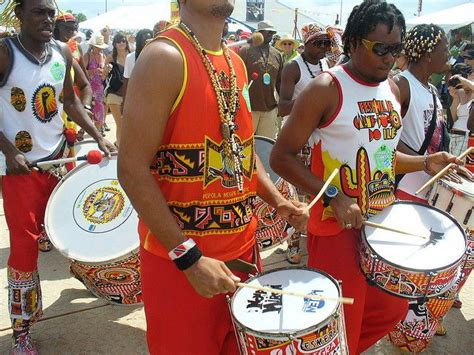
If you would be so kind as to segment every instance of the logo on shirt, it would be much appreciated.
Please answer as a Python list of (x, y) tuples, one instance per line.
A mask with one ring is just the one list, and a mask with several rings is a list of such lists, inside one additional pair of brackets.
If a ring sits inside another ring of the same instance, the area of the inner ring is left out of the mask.
[(26, 106), (26, 97), (24, 92), (21, 88), (15, 87), (14, 86), (11, 90), (11, 103), (14, 108), (19, 112), (23, 112), (25, 110)]
[(32, 101), (32, 107), (34, 116), (42, 123), (47, 123), (51, 121), (58, 113), (58, 105), (56, 99), (56, 90), (52, 85), (48, 84), (44, 84), (37, 88), (33, 96)]
[(31, 151), (33, 146), (32, 138), (29, 132), (25, 131), (21, 131), (16, 134), (15, 139), (15, 145), (17, 149), (23, 153), (27, 153)]
[(369, 101), (364, 101), (358, 102), (359, 113), (354, 117), (353, 122), (354, 127), (359, 130), (366, 129), (368, 133), (369, 142), (382, 140), (393, 140), (397, 135), (398, 130), (401, 128), (402, 124), (401, 118), (398, 112), (394, 108), (392, 102), (389, 100), (376, 100), (374, 99)]

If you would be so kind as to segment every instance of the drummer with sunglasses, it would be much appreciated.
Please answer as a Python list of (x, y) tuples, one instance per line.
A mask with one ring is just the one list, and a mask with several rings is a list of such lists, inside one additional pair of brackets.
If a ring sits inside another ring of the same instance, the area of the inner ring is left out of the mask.
[[(389, 332), (406, 314), (408, 307), (407, 301), (388, 294), (368, 284), (360, 269), (358, 253), (363, 218), (376, 214), (395, 201), (395, 173), (406, 173), (425, 169), (431, 172), (439, 171), (450, 162), (460, 162), (446, 153), (439, 153), (427, 156), (409, 156), (396, 151), (402, 128), (401, 110), (398, 87), (387, 77), (400, 51), (406, 30), (404, 16), (395, 6), (384, 1), (371, 0), (363, 2), (352, 10), (343, 36), (344, 53), (351, 58), (346, 64), (335, 67), (317, 77), (298, 95), (288, 120), (282, 129), (271, 155), (271, 167), (284, 179), (315, 196), (322, 188), (324, 182), (335, 169), (339, 169), (338, 175), (312, 210), (308, 225), (308, 266), (322, 270), (342, 281), (343, 296), (355, 298), (354, 304), (344, 307), (349, 354), (358, 354), (368, 349)], [(298, 153), (309, 139), (312, 146), (312, 164), (309, 170), (298, 160)]]

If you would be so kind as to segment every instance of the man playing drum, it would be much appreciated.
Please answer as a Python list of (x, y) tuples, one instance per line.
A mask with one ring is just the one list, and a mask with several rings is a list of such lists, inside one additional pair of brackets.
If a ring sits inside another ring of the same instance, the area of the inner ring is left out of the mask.
[[(254, 153), (252, 118), (248, 108), (248, 84), (244, 65), (240, 58), (222, 44), (221, 36), (225, 20), (233, 11), (234, 0), (180, 0), (181, 23), (163, 32), (142, 51), (130, 80), (124, 110), (124, 126), (119, 159), (119, 179), (140, 217), (142, 289), (147, 321), (147, 336), (149, 349), (152, 354), (239, 354), (225, 294), (236, 291), (235, 281), (248, 276), (252, 269), (248, 264), (257, 261), (254, 234), (256, 225), (252, 204), (257, 194), (299, 230), (303, 230), (308, 219), (303, 208), (295, 206), (280, 195), (267, 175), (260, 160)], [(228, 268), (224, 262), (241, 266)]]
[[(405, 31), (405, 22), (402, 14), (394, 5), (378, 0), (369, 0), (353, 8), (344, 35), (344, 53), (350, 57), (349, 63), (331, 69), (315, 78), (298, 97), (288, 120), (282, 131), (272, 152), (271, 161), (272, 168), (284, 178), (296, 186), (315, 195), (335, 168), (341, 171), (334, 181), (334, 185), (327, 189), (323, 201), (318, 203), (312, 211), (308, 226), (308, 266), (319, 268), (342, 281), (343, 295), (355, 298), (355, 304), (344, 308), (349, 349), (350, 354), (360, 354), (389, 332), (396, 323), (404, 317), (407, 311), (407, 301), (390, 295), (375, 287), (369, 286), (360, 270), (358, 254), (360, 233), (363, 217), (377, 213), (395, 201), (394, 190), (395, 170), (402, 173), (426, 169), (432, 172), (438, 171), (451, 161), (460, 162), (446, 153), (433, 154), (426, 157), (410, 157), (396, 151), (402, 125), (400, 113), (399, 94), (395, 84), (387, 78), (397, 56), (400, 52)], [(296, 157), (310, 137), (317, 143), (313, 147), (311, 172)]]
[(0, 148), (6, 157), (7, 173), (2, 182), (5, 216), (10, 234), (10, 254), (8, 262), (9, 307), (14, 333), (14, 345), (12, 354), (36, 354), (29, 332), (30, 326), (42, 316), (40, 283), (37, 269), (38, 249), (38, 239), (41, 233), (46, 204), (51, 193), (59, 179), (48, 171), (30, 169), (29, 164), (34, 161), (50, 159), (64, 155), (65, 143), (61, 113), (63, 107), (69, 116), (95, 138), (101, 150), (108, 154), (113, 145), (103, 139), (91, 122), (74, 92), (70, 73), (72, 57), (67, 47), (52, 39), (56, 6), (53, 0), (12, 0), (7, 4), (5, 12), (1, 15), (2, 23), (11, 23), (15, 16), (20, 21), (21, 33), (15, 37), (0, 40), (0, 105), (2, 109), (0, 116)]

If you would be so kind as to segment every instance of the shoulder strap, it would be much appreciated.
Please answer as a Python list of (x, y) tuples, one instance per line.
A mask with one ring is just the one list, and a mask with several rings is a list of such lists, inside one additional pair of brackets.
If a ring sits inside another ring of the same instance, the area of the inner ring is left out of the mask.
[(425, 136), (425, 139), (419, 151), (418, 152), (419, 155), (424, 155), (430, 143), (434, 133), (436, 127), (437, 119), (437, 102), (435, 94), (433, 89), (431, 89), (432, 95), (433, 96), (434, 108), (432, 117), (429, 128)]

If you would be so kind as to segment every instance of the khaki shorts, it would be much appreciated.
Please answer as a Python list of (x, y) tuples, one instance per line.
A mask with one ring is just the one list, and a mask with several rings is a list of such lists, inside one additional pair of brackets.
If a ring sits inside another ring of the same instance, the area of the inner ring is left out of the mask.
[(111, 93), (106, 96), (106, 104), (109, 105), (121, 105), (123, 101), (123, 97), (115, 94), (114, 94)]

